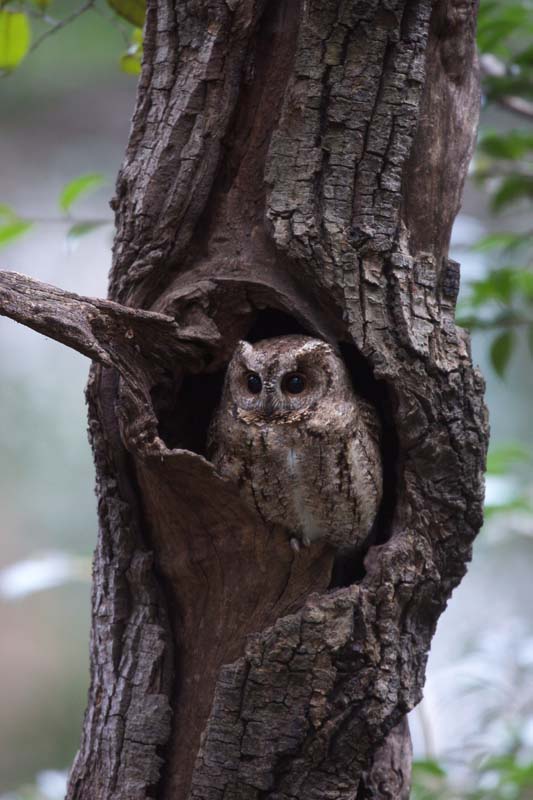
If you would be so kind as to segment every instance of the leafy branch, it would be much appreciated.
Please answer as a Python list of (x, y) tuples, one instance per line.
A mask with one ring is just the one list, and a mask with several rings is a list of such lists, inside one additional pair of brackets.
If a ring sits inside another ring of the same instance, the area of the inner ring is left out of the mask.
[[(528, 230), (521, 232), (500, 231), (483, 238), (475, 248), (492, 256), (492, 265), (485, 278), (470, 282), (458, 310), (458, 322), (472, 330), (494, 331), (490, 347), (490, 359), (495, 372), (503, 378), (519, 339), (519, 331), (525, 330), (533, 357), (533, 231)], [(533, 31), (533, 8), (526, 2), (485, 0), (481, 5), (478, 23), (478, 39), (485, 105), (496, 104), (522, 118), (533, 119), (533, 47), (530, 42)], [(490, 209), (495, 214), (530, 206), (533, 199), (533, 135), (529, 129), (518, 128), (504, 133), (492, 130), (483, 132), (479, 141), (474, 164), (474, 179), (488, 192)]]
[[(35, 51), (45, 41), (70, 25), (89, 11), (93, 11), (102, 15), (103, 11), (99, 6), (97, 0), (86, 0), (78, 7), (61, 19), (52, 18), (48, 13), (49, 0), (33, 0), (38, 9), (28, 0), (17, 0), (15, 9), (9, 7), (14, 0), (0, 0), (0, 77), (9, 76), (29, 54)], [(136, 75), (140, 72), (142, 56), (142, 31), (146, 9), (146, 0), (106, 0), (106, 5), (113, 11), (113, 19), (105, 18), (113, 24), (119, 18), (134, 26), (131, 33), (126, 33), (121, 25), (120, 32), (126, 38), (127, 49), (120, 59), (120, 66), (123, 71)], [(49, 26), (32, 41), (32, 33), (31, 18)]]
[[(87, 0), (80, 7), (64, 18), (59, 20), (53, 20), (50, 28), (46, 30), (33, 42), (29, 48), (28, 53), (35, 51), (47, 38), (55, 34), (73, 22), (94, 7), (96, 0)], [(44, 18), (48, 20), (50, 18)]]
[(67, 240), (77, 239), (103, 226), (112, 224), (112, 219), (94, 218), (74, 219), (71, 214), (72, 207), (75, 202), (105, 184), (105, 177), (98, 172), (81, 175), (67, 183), (61, 190), (58, 200), (58, 205), (64, 216), (60, 217), (29, 218), (18, 215), (8, 204), (0, 204), (0, 247), (7, 245), (32, 229), (36, 223), (54, 224), (68, 224)]

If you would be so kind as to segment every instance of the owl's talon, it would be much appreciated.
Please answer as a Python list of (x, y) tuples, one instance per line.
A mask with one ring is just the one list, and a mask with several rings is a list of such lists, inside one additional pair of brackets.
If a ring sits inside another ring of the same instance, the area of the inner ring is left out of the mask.
[(301, 548), (300, 547), (300, 543), (297, 538), (293, 537), (291, 537), (290, 541), (290, 545), (292, 549), (295, 554), (299, 554)]

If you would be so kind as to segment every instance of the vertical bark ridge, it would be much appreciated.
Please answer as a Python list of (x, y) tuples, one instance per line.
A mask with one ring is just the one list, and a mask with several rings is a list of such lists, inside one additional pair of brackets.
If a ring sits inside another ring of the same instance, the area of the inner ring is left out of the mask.
[(161, 589), (153, 573), (153, 555), (147, 546), (139, 527), (140, 517), (136, 492), (127, 458), (111, 408), (116, 382), (115, 373), (109, 369), (102, 374), (93, 369), (87, 392), (89, 407), (89, 432), (95, 458), (97, 477), (99, 536), (94, 560), (92, 602), (93, 611), (90, 648), (91, 683), (81, 745), (71, 771), (67, 797), (78, 800), (100, 798), (129, 798), (137, 800), (154, 796), (163, 763), (161, 752), (170, 735), (172, 714), (169, 699), (173, 678), (173, 642)]

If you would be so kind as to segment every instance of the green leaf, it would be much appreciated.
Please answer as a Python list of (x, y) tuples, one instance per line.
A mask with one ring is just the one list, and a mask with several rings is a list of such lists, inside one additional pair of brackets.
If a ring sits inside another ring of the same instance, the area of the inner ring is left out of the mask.
[(533, 237), (531, 233), (522, 234), (506, 232), (497, 232), (499, 233), (490, 234), (482, 238), (472, 246), (473, 251), (484, 252), (496, 249), (506, 250), (510, 252), (533, 241)]
[(120, 62), (120, 66), (123, 72), (134, 75), (139, 75), (141, 71), (143, 52), (143, 31), (139, 28), (135, 28), (132, 34), (131, 40), (131, 44), (126, 52), (121, 57)]
[(91, 173), (77, 177), (65, 185), (60, 193), (59, 204), (61, 210), (67, 213), (69, 212), (73, 203), (82, 196), (98, 188), (105, 183), (105, 179), (103, 175), (99, 173)]
[(26, 14), (4, 9), (0, 11), (0, 69), (7, 70), (11, 70), (18, 66), (26, 55), (29, 49), (31, 37), (29, 22)]
[(499, 376), (503, 378), (515, 345), (516, 339), (514, 331), (508, 330), (498, 335), (493, 341), (490, 350), (490, 358), (494, 369)]
[[(459, 309), (461, 313), (466, 309), (477, 309), (491, 303), (497, 303), (504, 306), (510, 306), (516, 298), (529, 303), (533, 303), (533, 272), (527, 269), (512, 267), (503, 267), (499, 269), (491, 270), (483, 280), (469, 282), (470, 293), (462, 303)], [(501, 324), (519, 323), (523, 321), (522, 316), (516, 309), (508, 308), (502, 311), (493, 319)], [(488, 319), (485, 313), (483, 320), (487, 323)]]
[(107, 224), (104, 222), (80, 222), (72, 225), (67, 232), (67, 239), (72, 240), (76, 240), (82, 237)]
[(487, 458), (487, 473), (494, 475), (504, 475), (508, 473), (513, 465), (519, 463), (526, 463), (530, 461), (530, 454), (528, 449), (518, 443), (509, 443), (504, 445), (490, 446)]
[(146, 4), (145, 0), (107, 0), (110, 7), (120, 16), (139, 28), (143, 28), (146, 9)]
[(7, 245), (22, 235), (32, 227), (33, 222), (19, 218), (15, 211), (8, 204), (0, 203), (0, 247)]
[(424, 759), (422, 760), (417, 760), (413, 762), (413, 770), (417, 773), (431, 775), (437, 777), (445, 777), (446, 773), (442, 766), (434, 759)]
[[(527, 761), (522, 764), (514, 754), (507, 755), (489, 758), (485, 764), (481, 769), (482, 772), (494, 772), (498, 774), (500, 779), (500, 786), (510, 786), (514, 788), (527, 787), (533, 785), (533, 761)], [(512, 797), (518, 797), (514, 793)]]
[(508, 177), (502, 180), (499, 187), (494, 194), (491, 200), (491, 207), (493, 211), (500, 211), (507, 206), (524, 198), (533, 199), (533, 178), (528, 176), (515, 174)]
[(511, 130), (502, 135), (494, 132), (486, 133), (482, 136), (478, 144), (478, 150), (494, 158), (516, 160), (523, 157), (528, 153), (533, 150), (533, 135), (523, 130)]
[(520, 51), (514, 55), (514, 63), (519, 65), (528, 67), (533, 66), (533, 45), (529, 45), (525, 50)]
[(504, 42), (515, 33), (523, 34), (531, 30), (532, 24), (529, 9), (522, 3), (505, 3), (500, 2), (492, 4), (488, 3), (481, 5), (478, 21), (478, 45), (481, 52), (489, 52), (499, 54), (508, 54)]
[(500, 76), (487, 76), (484, 81), (484, 89), (486, 97), (490, 100), (505, 96), (519, 96), (527, 98), (533, 97), (533, 83), (530, 70), (519, 69), (519, 71), (510, 73)]
[(34, 5), (42, 11), (45, 11), (50, 5), (52, 1), (53, 0), (33, 0)]
[(511, 512), (519, 511), (531, 513), (532, 509), (531, 505), (526, 497), (520, 496), (505, 503), (495, 504), (484, 504), (484, 516), (485, 520), (492, 518), (497, 514), (507, 514)]
[(122, 71), (128, 74), (135, 75), (139, 75), (141, 72), (141, 62), (139, 57), (132, 54), (127, 53), (122, 55), (120, 59), (120, 67)]
[(516, 289), (523, 297), (525, 300), (529, 302), (533, 301), (533, 273), (528, 270), (516, 270), (513, 277), (513, 282), (515, 283)]
[(471, 294), (468, 299), (471, 306), (476, 307), (493, 300), (500, 302), (504, 304), (509, 304), (516, 288), (515, 277), (516, 271), (510, 268), (502, 268), (491, 271), (484, 280), (472, 281), (470, 285)]
[(32, 223), (28, 221), (17, 219), (0, 224), (0, 247), (3, 247), (22, 235), (32, 227)]

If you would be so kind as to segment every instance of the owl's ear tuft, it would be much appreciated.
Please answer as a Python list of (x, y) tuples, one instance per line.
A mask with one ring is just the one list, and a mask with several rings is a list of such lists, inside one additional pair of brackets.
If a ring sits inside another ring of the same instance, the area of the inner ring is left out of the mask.
[(303, 344), (302, 350), (306, 352), (314, 352), (322, 350), (327, 351), (331, 351), (333, 348), (326, 342), (322, 340), (318, 339), (311, 338)]
[(310, 339), (304, 343), (299, 352), (299, 361), (303, 363), (310, 363), (314, 365), (317, 355), (321, 353), (326, 355), (338, 357), (331, 345), (324, 341), (317, 339)]
[(253, 353), (253, 347), (248, 341), (240, 340), (237, 344), (235, 351), (235, 355), (242, 358), (245, 362), (250, 359)]

